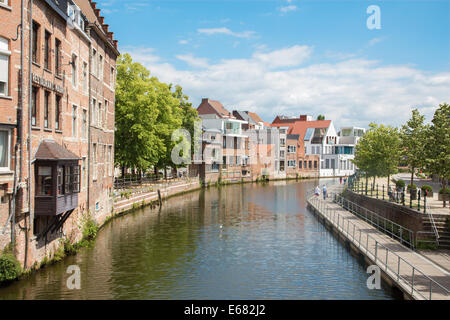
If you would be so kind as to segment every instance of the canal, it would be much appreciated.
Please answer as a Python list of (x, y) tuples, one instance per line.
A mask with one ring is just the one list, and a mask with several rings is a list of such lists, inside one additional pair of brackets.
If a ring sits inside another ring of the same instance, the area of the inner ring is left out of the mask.
[[(101, 230), (91, 247), (82, 249), (79, 253), (0, 289), (0, 299), (394, 299), (390, 291), (383, 286), (381, 290), (369, 290), (366, 285), (368, 275), (363, 264), (319, 222), (315, 216), (306, 209), (305, 193), (313, 188), (318, 182), (311, 181), (293, 182), (280, 181), (263, 184), (232, 185), (193, 192), (166, 200), (161, 210), (145, 208), (113, 220)], [(81, 290), (69, 290), (65, 284), (69, 276), (66, 272), (69, 265), (79, 265), (81, 272)]]

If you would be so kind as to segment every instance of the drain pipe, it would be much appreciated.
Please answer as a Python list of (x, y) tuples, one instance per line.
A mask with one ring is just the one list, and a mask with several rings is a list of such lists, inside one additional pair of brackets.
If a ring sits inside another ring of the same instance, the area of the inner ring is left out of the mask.
[(31, 198), (32, 194), (32, 179), (31, 156), (32, 151), (31, 138), (31, 129), (32, 107), (32, 54), (33, 32), (33, 0), (30, 0), (30, 5), (29, 10), (30, 14), (30, 25), (29, 48), (29, 89), (28, 104), (29, 108), (28, 113), (28, 191), (28, 197), (29, 219), (29, 230), (33, 230), (34, 222), (34, 213), (32, 207), (32, 202)]

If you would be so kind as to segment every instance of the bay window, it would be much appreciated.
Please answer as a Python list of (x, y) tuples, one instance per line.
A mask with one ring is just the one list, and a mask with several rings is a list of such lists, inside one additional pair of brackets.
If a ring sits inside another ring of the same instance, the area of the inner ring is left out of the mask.
[(8, 91), (9, 75), (9, 64), (11, 52), (9, 50), (9, 43), (7, 39), (0, 37), (0, 96), (8, 96), (9, 90)]

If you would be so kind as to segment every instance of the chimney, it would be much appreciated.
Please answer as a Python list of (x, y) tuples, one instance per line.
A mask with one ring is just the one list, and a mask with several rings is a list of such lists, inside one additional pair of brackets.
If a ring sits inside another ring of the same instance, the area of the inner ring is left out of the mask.
[(109, 25), (108, 24), (104, 24), (103, 27), (104, 30), (107, 35), (109, 32)]
[(205, 103), (203, 102), (208, 103), (209, 98), (202, 98), (202, 103)]
[(91, 2), (91, 4), (94, 10), (96, 9), (96, 2)]
[(118, 40), (113, 40), (114, 44), (114, 46), (117, 50), (118, 44)]
[(307, 121), (307, 115), (300, 115), (300, 121)]
[(100, 9), (94, 9), (96, 16), (99, 17), (100, 11)]
[(104, 17), (100, 16), (99, 19), (100, 24), (102, 24), (103, 26), (104, 21)]

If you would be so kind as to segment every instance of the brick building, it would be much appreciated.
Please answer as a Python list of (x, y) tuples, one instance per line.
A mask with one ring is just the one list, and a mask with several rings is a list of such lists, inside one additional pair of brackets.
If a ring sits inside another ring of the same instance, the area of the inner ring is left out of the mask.
[[(9, 140), (6, 149), (9, 166), (1, 177), (7, 198), (6, 205), (0, 205), (0, 249), (14, 240), (17, 258), (27, 267), (53, 253), (60, 244), (59, 239), (66, 238), (74, 242), (81, 238), (80, 226), (84, 215), (90, 212), (95, 220), (102, 222), (111, 210), (110, 189), (112, 185), (114, 131), (114, 90), (115, 62), (118, 55), (117, 44), (95, 5), (88, 0), (35, 0), (31, 9), (24, 7), (23, 28), (17, 28), (21, 21), (21, 1), (9, 0), (8, 7), (0, 6), (0, 10), (10, 15), (8, 27), (0, 30), (0, 43), (7, 42), (9, 48), (8, 95), (0, 96), (0, 129), (8, 128)], [(24, 70), (22, 81), (19, 75), (20, 70)]]

